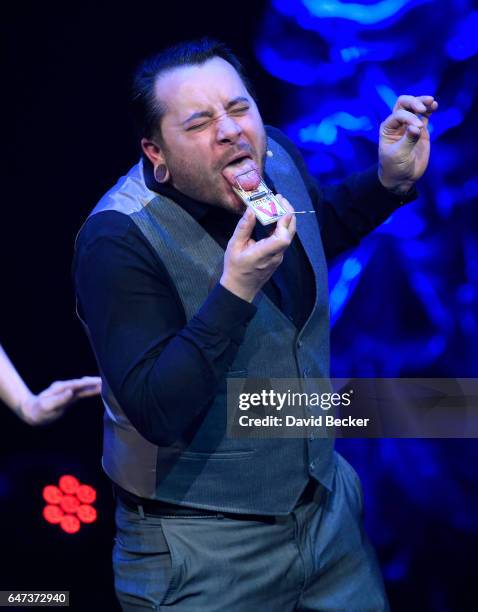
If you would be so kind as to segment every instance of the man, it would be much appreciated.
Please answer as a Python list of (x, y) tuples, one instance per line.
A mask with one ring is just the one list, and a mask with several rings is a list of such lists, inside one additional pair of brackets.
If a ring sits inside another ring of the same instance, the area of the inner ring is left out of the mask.
[[(135, 104), (142, 131), (142, 160), (103, 197), (79, 233), (74, 266), (79, 308), (102, 373), (106, 413), (103, 466), (113, 482), (117, 497), (117, 537), (114, 552), (115, 585), (123, 610), (173, 609), (183, 611), (385, 610), (387, 604), (379, 571), (361, 525), (362, 500), (358, 476), (326, 439), (239, 440), (226, 438), (225, 378), (327, 377), (329, 372), (327, 278), (325, 255), (331, 257), (351, 246), (414, 195), (413, 185), (426, 168), (430, 148), (426, 122), (437, 105), (431, 96), (401, 96), (393, 113), (380, 127), (380, 165), (322, 193), (309, 175), (297, 150), (277, 129), (265, 128), (238, 60), (220, 43), (205, 39), (172, 47), (142, 64), (135, 78)], [(289, 212), (266, 232), (233, 191), (235, 176), (252, 168), (258, 170)], [(299, 210), (315, 209), (317, 214), (294, 216), (291, 204)]]

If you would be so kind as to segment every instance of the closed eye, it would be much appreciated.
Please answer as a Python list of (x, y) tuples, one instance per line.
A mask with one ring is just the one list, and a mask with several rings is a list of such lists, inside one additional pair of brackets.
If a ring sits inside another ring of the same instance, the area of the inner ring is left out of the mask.
[(199, 130), (208, 126), (211, 122), (212, 121), (206, 121), (196, 124), (194, 124), (190, 126), (185, 130), (187, 131), (192, 131)]
[(240, 106), (242, 107), (235, 108), (229, 111), (229, 114), (238, 115), (244, 114), (245, 113), (249, 110), (249, 106)]
[[(204, 121), (190, 125), (186, 128), (186, 131), (199, 131), (202, 129), (204, 129), (210, 125), (215, 121), (220, 119), (225, 115), (220, 115), (219, 117), (215, 118), (208, 119)], [(229, 110), (227, 114), (234, 116), (241, 116), (248, 112), (250, 107), (246, 105), (235, 107)]]

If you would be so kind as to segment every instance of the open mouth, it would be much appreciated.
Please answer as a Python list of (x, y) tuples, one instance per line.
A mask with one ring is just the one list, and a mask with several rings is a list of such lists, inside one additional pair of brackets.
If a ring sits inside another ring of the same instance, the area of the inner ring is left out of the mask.
[(261, 180), (259, 171), (255, 162), (247, 154), (234, 160), (223, 169), (222, 173), (227, 182), (232, 186), (235, 187), (239, 184), (244, 190), (249, 191), (256, 189)]

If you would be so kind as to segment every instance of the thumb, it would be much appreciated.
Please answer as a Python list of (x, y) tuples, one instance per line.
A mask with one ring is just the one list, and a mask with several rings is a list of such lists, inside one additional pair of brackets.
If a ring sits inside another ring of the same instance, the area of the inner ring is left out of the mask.
[(421, 129), (414, 125), (409, 125), (402, 139), (402, 144), (410, 149), (412, 149), (417, 142), (420, 138), (421, 133)]
[(248, 207), (247, 209), (238, 223), (233, 234), (232, 239), (239, 242), (247, 242), (251, 236), (253, 230), (256, 222), (256, 217), (252, 210)]

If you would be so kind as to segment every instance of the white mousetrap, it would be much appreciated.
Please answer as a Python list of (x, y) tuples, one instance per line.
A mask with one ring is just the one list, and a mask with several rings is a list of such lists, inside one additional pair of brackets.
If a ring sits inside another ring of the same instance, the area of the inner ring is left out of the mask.
[[(260, 223), (265, 226), (274, 223), (283, 216), (288, 213), (279, 202), (277, 198), (267, 186), (257, 170), (249, 170), (236, 176), (235, 185), (232, 186), (235, 192), (248, 207), (252, 209)], [(242, 185), (257, 185), (251, 189), (245, 189)], [(253, 172), (256, 176), (251, 176)]]

